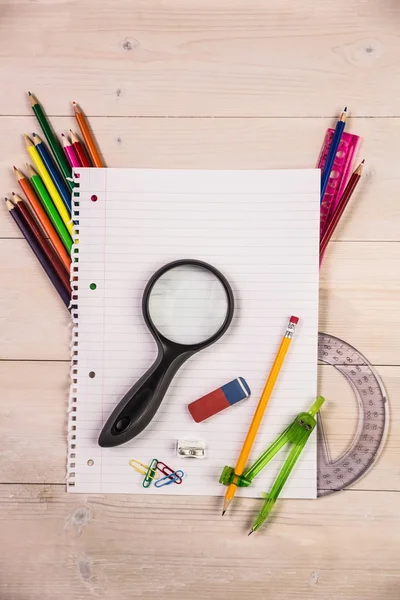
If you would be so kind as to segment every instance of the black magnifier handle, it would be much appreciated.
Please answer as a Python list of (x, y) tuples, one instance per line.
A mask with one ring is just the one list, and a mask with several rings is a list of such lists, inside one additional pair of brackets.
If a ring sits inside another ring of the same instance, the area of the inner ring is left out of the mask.
[(121, 400), (112, 413), (101, 431), (98, 442), (101, 447), (114, 447), (129, 441), (146, 428), (156, 413), (173, 378), (179, 368), (194, 352), (187, 352), (175, 356), (161, 355), (142, 377), (132, 387)]

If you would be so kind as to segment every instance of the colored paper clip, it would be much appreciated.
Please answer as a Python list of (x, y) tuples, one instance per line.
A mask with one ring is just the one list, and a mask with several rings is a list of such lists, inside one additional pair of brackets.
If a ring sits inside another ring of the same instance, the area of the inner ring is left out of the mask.
[[(184, 475), (184, 473), (182, 470), (178, 470), (160, 479), (156, 482), (154, 483), (155, 487), (160, 488), (169, 485), (173, 483), (178, 483), (178, 484), (182, 483), (182, 479)], [(176, 481), (179, 479), (181, 481)]]
[[(129, 465), (142, 475), (146, 475), (147, 471), (149, 468), (149, 466), (137, 460), (133, 459), (129, 460)], [(156, 473), (154, 477), (154, 479), (156, 479), (160, 476)], [(143, 467), (143, 469), (141, 468), (139, 467)]]
[[(171, 476), (176, 475), (177, 471), (167, 466), (164, 462), (158, 461), (157, 465), (157, 469), (166, 476), (169, 477), (173, 477)], [(180, 484), (182, 483), (182, 479), (179, 476), (173, 480), (175, 483)], [(161, 481), (166, 478), (164, 478), (159, 481)]]
[(151, 462), (148, 468), (143, 481), (141, 485), (145, 488), (151, 487), (150, 486), (152, 482), (155, 478), (157, 467), (158, 459), (154, 458)]

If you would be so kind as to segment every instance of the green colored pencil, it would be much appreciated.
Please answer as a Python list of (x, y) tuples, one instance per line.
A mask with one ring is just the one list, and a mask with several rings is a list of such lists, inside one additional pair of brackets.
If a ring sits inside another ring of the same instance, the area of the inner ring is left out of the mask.
[(58, 165), (65, 179), (67, 184), (72, 191), (74, 187), (74, 183), (70, 180), (72, 173), (72, 171), (61, 145), (58, 139), (54, 133), (48, 120), (41, 106), (35, 96), (28, 92), (29, 97), (32, 109), (41, 127)]
[(68, 253), (71, 254), (72, 243), (73, 243), (70, 235), (54, 204), (47, 191), (40, 177), (28, 163), (26, 162), (27, 172), (33, 187), (37, 194), (46, 212)]

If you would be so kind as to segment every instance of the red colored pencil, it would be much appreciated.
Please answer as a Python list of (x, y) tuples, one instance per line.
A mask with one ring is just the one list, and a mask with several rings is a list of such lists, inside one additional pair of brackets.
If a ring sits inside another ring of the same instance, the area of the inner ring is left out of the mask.
[(53, 247), (45, 236), (41, 228), (33, 216), (28, 207), (21, 197), (14, 193), (13, 194), (13, 203), (17, 209), (22, 215), (29, 228), (33, 234), (42, 250), (46, 255), (53, 269), (57, 274), (59, 278), (62, 282), (66, 290), (71, 294), (70, 279), (69, 273), (61, 262)]
[(85, 150), (84, 146), (75, 133), (70, 129), (71, 139), (72, 145), (80, 162), (82, 167), (91, 167), (92, 165), (89, 159)]
[(70, 296), (57, 274), (53, 269), (52, 266), (32, 232), (29, 228), (21, 213), (16, 208), (10, 200), (6, 198), (6, 204), (10, 214), (37, 258), (52, 283), (66, 306), (69, 307), (70, 301)]
[(347, 205), (359, 181), (363, 170), (364, 160), (363, 160), (353, 173), (349, 180), (329, 223), (320, 243), (320, 261), (326, 249), (326, 248)]
[(71, 167), (80, 167), (81, 165), (74, 148), (66, 136), (62, 133), (61, 136), (62, 141), (65, 154)]

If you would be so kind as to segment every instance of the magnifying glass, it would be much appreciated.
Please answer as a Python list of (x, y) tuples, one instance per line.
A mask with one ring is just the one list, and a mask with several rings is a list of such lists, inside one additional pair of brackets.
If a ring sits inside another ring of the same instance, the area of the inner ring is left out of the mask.
[(115, 447), (132, 439), (145, 429), (154, 417), (173, 378), (180, 366), (190, 357), (217, 341), (228, 329), (234, 313), (234, 299), (232, 290), (226, 278), (213, 266), (198, 260), (185, 259), (169, 263), (157, 271), (148, 282), (143, 294), (142, 309), (144, 320), (158, 345), (158, 355), (154, 363), (126, 394), (114, 410), (101, 431), (98, 442), (101, 447)]

